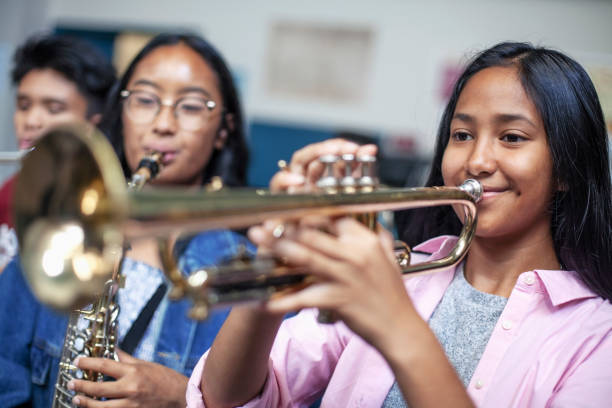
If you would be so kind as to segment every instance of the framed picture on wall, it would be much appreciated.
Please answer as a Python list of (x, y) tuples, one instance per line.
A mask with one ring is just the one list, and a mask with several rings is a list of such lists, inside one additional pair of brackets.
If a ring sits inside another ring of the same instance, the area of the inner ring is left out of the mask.
[(282, 21), (271, 25), (266, 66), (266, 91), (271, 95), (307, 99), (316, 99), (337, 102), (359, 102), (366, 98), (368, 85), (370, 81), (371, 62), (373, 57), (374, 33), (370, 27), (344, 27), (336, 25), (330, 26), (314, 23)]

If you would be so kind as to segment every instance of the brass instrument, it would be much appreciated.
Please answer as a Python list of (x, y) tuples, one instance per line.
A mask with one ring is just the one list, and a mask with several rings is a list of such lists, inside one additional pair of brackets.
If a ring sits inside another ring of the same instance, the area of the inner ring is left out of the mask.
[[(475, 231), (476, 219), (476, 205), (481, 193), (481, 185), (472, 179), (459, 187), (381, 189), (365, 193), (341, 191), (335, 194), (271, 194), (266, 191), (223, 190), (212, 193), (171, 189), (127, 192), (119, 164), (111, 148), (100, 134), (69, 130), (55, 130), (39, 141), (34, 151), (24, 160), (20, 181), (27, 180), (28, 188), (16, 186), (16, 222), (26, 276), (35, 293), (43, 302), (60, 309), (85, 302), (98, 292), (111, 273), (116, 253), (124, 238), (130, 241), (143, 237), (167, 237), (172, 231), (193, 232), (216, 228), (240, 228), (261, 222), (267, 219), (296, 220), (308, 215), (334, 216), (443, 205), (461, 205), (464, 209), (463, 228), (457, 243), (448, 256), (428, 263), (401, 266), (405, 273), (418, 273), (446, 268), (460, 261), (465, 254)], [(174, 285), (174, 295), (186, 295), (193, 299), (192, 317), (202, 318), (206, 315), (208, 306), (265, 297), (294, 285), (307, 284), (305, 271), (294, 270), (276, 262), (262, 261), (249, 262), (239, 259), (227, 265), (198, 270), (185, 279), (177, 270), (165, 271)], [(73, 229), (70, 239), (63, 239), (67, 229)]]
[(72, 402), (75, 392), (68, 389), (68, 382), (75, 378), (98, 382), (103, 381), (104, 377), (102, 373), (91, 370), (82, 370), (73, 364), (75, 359), (79, 356), (107, 358), (117, 360), (116, 347), (117, 320), (119, 313), (119, 307), (115, 301), (119, 284), (118, 277), (105, 282), (103, 293), (94, 304), (87, 308), (73, 311), (70, 315), (62, 349), (53, 400), (52, 408), (68, 408), (73, 406)]
[[(52, 406), (54, 408), (67, 408), (73, 406), (71, 401), (75, 393), (67, 388), (68, 382), (75, 378), (93, 381), (104, 381), (103, 373), (91, 370), (81, 370), (74, 365), (74, 361), (78, 356), (97, 357), (119, 360), (116, 352), (117, 344), (118, 318), (120, 309), (117, 301), (117, 290), (123, 286), (123, 277), (120, 270), (122, 263), (121, 261), (114, 270), (111, 278), (105, 282), (101, 296), (91, 305), (83, 309), (73, 311), (70, 315), (60, 359)], [(133, 174), (128, 183), (128, 190), (135, 191), (143, 187), (146, 182), (156, 176), (160, 169), (161, 153), (154, 152), (142, 159), (137, 170)]]

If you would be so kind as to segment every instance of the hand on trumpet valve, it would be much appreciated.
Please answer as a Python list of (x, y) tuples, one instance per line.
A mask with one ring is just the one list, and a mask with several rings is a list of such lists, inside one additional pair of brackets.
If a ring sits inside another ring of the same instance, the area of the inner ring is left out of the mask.
[[(327, 167), (325, 163), (320, 160), (323, 156), (336, 156), (342, 159), (334, 166), (333, 173), (334, 177), (341, 181), (346, 175), (345, 170), (348, 154), (356, 158), (367, 156), (375, 157), (377, 152), (377, 145), (361, 145), (341, 139), (331, 139), (326, 141), (309, 145), (299, 150), (294, 154), (289, 163), (282, 161), (279, 165), (280, 170), (273, 177), (270, 184), (270, 190), (276, 192), (285, 191), (290, 193), (297, 192), (309, 192), (318, 190), (317, 184), (325, 172)], [(353, 177), (361, 177), (361, 170), (356, 166), (351, 166)]]

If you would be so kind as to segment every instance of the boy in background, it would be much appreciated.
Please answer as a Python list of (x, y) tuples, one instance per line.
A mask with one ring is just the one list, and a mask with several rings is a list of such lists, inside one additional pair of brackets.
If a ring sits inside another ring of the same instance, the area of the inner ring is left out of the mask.
[[(94, 47), (86, 42), (75, 38), (50, 34), (38, 34), (29, 38), (14, 53), (11, 80), (16, 89), (15, 101), (14, 126), (19, 150), (29, 150), (38, 139), (52, 127), (64, 123), (86, 121), (94, 125), (99, 123), (107, 95), (116, 78), (114, 69), (110, 62)], [(17, 252), (17, 243), (12, 216), (12, 199), (15, 176), (11, 176), (0, 188), (0, 271)]]

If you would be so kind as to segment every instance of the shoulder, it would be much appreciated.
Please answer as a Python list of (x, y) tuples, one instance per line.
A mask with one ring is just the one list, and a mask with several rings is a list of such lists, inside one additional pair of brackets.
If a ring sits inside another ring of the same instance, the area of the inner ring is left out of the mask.
[(517, 283), (517, 288), (528, 289), (528, 286), (534, 286), (535, 290), (543, 293), (552, 307), (554, 311), (561, 313), (576, 313), (580, 312), (588, 314), (593, 319), (602, 319), (609, 322), (612, 326), (612, 305), (609, 300), (604, 299), (592, 291), (582, 280), (576, 272), (563, 270), (535, 270), (535, 275), (536, 279), (530, 281), (527, 285), (523, 284), (534, 275), (532, 272), (527, 272), (521, 275)]
[[(580, 312), (584, 316), (584, 320), (578, 323), (587, 333), (594, 329), (611, 338), (612, 340), (612, 304), (607, 300), (600, 297), (592, 297), (594, 298), (583, 299), (579, 301), (575, 305), (569, 304), (565, 306)], [(610, 349), (612, 352), (612, 347)]]
[[(556, 390), (551, 398), (554, 406), (579, 406), (585, 403), (584, 396), (588, 395), (588, 402), (594, 406), (608, 406), (612, 395), (612, 389), (609, 384), (612, 373), (612, 306), (609, 301), (596, 297), (576, 301), (562, 305), (556, 309), (555, 314), (560, 315), (562, 324), (553, 332), (547, 333), (552, 337), (541, 351), (542, 357), (548, 357), (561, 371), (553, 384)], [(546, 328), (546, 323), (542, 322), (540, 328)], [(549, 371), (554, 373), (557, 368), (551, 368)], [(542, 366), (548, 363), (543, 361)]]
[(23, 275), (18, 257), (9, 262), (2, 272), (0, 274), (0, 292), (10, 291), (12, 293), (11, 298), (17, 294), (22, 295), (22, 294), (34, 300), (32, 295)]
[(16, 181), (16, 175), (13, 175), (3, 182), (1, 186), (0, 187), (0, 197), (4, 198), (4, 197), (13, 195), (12, 194), (13, 189)]
[(13, 226), (12, 211), (11, 209), (13, 193), (16, 176), (12, 176), (1, 185), (0, 190), (0, 224), (6, 224), (9, 226)]
[(32, 293), (23, 276), (18, 260), (17, 259), (10, 262), (0, 276), (0, 331), (15, 338), (25, 339), (29, 336), (35, 336), (34, 345), (42, 348), (52, 354), (57, 354), (62, 343), (67, 321), (67, 317), (56, 312), (39, 302)]

